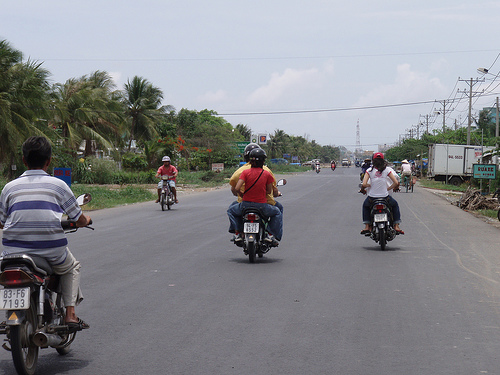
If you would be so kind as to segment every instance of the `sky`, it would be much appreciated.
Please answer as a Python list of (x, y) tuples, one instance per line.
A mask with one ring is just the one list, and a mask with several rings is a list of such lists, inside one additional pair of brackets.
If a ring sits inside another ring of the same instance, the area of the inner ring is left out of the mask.
[[(271, 134), (282, 129), (289, 135), (302, 136), (321, 144), (378, 151), (379, 145), (392, 145), (410, 135), (416, 136), (425, 130), (443, 129), (443, 103), (445, 126), (468, 126), (470, 88), (472, 79), (472, 115), (476, 117), (481, 109), (493, 106), (500, 93), (500, 28), (499, 24), (500, 2), (485, 0), (421, 0), (412, 2), (397, 0), (362, 1), (314, 0), (211, 0), (143, 0), (139, 1), (119, 0), (0, 0), (0, 39), (6, 40), (27, 59), (43, 62), (43, 67), (51, 72), (51, 83), (60, 83), (98, 71), (107, 71), (113, 78), (119, 90), (135, 76), (143, 77), (163, 91), (165, 105), (199, 111), (206, 109), (213, 110), (234, 126), (244, 124), (256, 134)], [(477, 72), (478, 67), (489, 69), (486, 75)]]

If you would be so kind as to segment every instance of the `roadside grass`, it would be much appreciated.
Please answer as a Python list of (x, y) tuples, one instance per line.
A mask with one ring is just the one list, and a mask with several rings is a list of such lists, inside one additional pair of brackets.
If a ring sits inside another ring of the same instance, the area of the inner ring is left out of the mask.
[(468, 184), (462, 184), (458, 186), (453, 185), (442, 182), (441, 182), (423, 178), (418, 180), (418, 181), (421, 186), (433, 189), (446, 190), (451, 191), (464, 192), (468, 189)]
[(86, 193), (92, 194), (92, 201), (83, 207), (84, 210), (94, 210), (114, 207), (117, 206), (149, 201), (156, 199), (157, 195), (144, 186), (129, 185), (120, 187), (112, 187), (105, 185), (72, 184), (71, 188), (75, 195), (76, 196)]
[(482, 215), (490, 218), (497, 219), (498, 212), (497, 210), (483, 209), (485, 210), (481, 210), (475, 211), (478, 213)]

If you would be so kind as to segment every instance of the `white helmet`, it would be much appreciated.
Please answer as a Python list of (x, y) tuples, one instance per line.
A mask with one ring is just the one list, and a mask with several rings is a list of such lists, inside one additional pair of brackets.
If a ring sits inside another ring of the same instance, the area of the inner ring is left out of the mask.
[(170, 162), (171, 160), (169, 156), (165, 156), (162, 158), (162, 162), (166, 162), (166, 161)]

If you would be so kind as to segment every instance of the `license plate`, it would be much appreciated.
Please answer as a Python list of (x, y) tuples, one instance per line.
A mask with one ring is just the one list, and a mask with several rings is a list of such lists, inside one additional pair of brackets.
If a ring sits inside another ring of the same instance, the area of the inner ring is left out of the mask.
[(244, 225), (244, 232), (247, 233), (258, 233), (259, 231), (259, 223), (255, 223), (245, 222)]
[(386, 222), (388, 220), (386, 212), (381, 214), (375, 214), (374, 217), (374, 221), (377, 222)]
[(8, 289), (0, 289), (0, 310), (22, 310), (30, 308), (30, 288), (10, 288)]

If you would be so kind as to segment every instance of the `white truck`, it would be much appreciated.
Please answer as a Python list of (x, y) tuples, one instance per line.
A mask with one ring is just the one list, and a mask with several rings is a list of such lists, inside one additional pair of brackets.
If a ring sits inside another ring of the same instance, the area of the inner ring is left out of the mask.
[(428, 169), (427, 176), (439, 181), (446, 181), (451, 184), (458, 185), (473, 176), (473, 164), (481, 163), (482, 154), (495, 148), (494, 147), (467, 145), (441, 144), (430, 144), (429, 148)]

